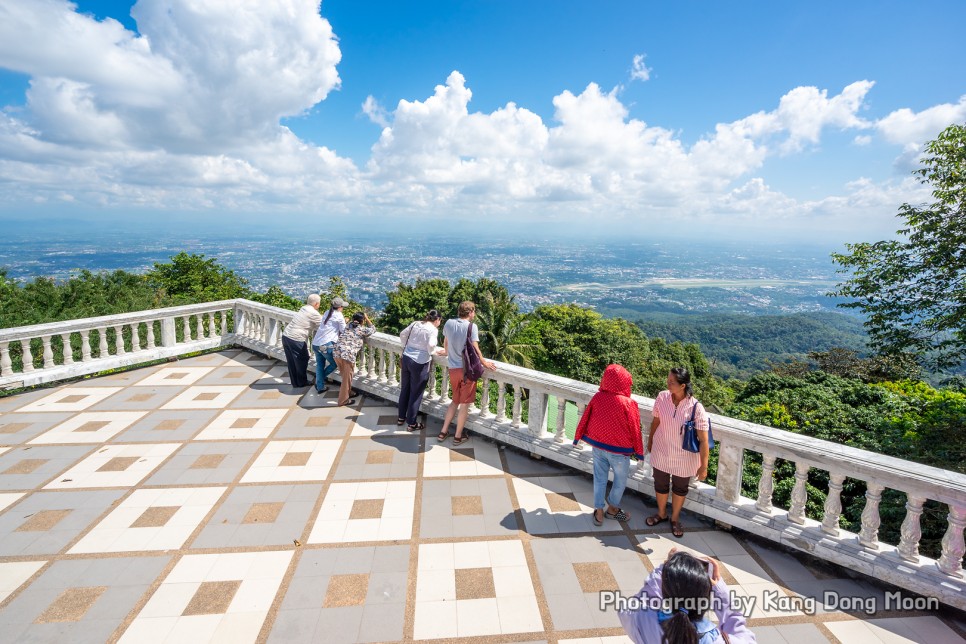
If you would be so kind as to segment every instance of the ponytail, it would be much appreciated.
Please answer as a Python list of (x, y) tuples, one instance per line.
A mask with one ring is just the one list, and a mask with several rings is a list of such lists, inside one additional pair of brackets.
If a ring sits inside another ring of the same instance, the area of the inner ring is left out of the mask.
[(330, 307), (325, 318), (324, 317), (323, 325), (327, 324), (333, 313), (336, 309), (335, 308), (330, 306)]
[(661, 623), (662, 635), (662, 644), (698, 644), (699, 640), (697, 630), (691, 619), (689, 611), (685, 609), (680, 609), (673, 612), (671, 617)]

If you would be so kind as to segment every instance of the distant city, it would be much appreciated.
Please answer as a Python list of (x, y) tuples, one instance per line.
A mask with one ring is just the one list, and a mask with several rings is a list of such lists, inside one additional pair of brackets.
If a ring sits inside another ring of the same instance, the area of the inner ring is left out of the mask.
[(142, 272), (182, 251), (203, 254), (234, 270), (260, 292), (275, 284), (295, 297), (326, 287), (330, 276), (341, 276), (347, 283), (351, 297), (379, 310), (386, 301), (385, 293), (401, 282), (412, 283), (418, 279), (491, 278), (507, 286), (524, 311), (542, 304), (573, 303), (597, 309), (606, 314), (633, 318), (635, 313), (731, 313), (768, 314), (836, 310), (836, 300), (825, 295), (840, 280), (829, 254), (835, 249), (772, 244), (698, 243), (688, 241), (552, 239), (528, 239), (524, 241), (471, 241), (430, 237), (378, 239), (347, 235), (322, 240), (289, 236), (238, 236), (215, 234), (195, 239), (145, 233), (139, 237), (126, 232), (90, 239), (49, 237), (42, 240), (15, 233), (0, 240), (0, 263), (14, 279), (29, 280), (39, 276), (65, 279), (81, 270)]

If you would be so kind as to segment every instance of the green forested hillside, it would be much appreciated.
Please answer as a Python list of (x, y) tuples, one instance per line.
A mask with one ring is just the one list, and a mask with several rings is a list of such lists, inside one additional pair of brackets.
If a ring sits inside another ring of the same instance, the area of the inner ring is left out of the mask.
[(636, 323), (648, 337), (662, 337), (670, 342), (697, 343), (713, 365), (713, 370), (718, 376), (746, 378), (769, 368), (769, 364), (804, 358), (808, 352), (826, 351), (834, 347), (842, 347), (864, 352), (866, 347), (866, 335), (860, 320), (847, 315), (829, 312), (817, 312), (775, 316), (753, 316), (738, 314), (701, 314), (695, 315), (653, 314), (645, 316)]

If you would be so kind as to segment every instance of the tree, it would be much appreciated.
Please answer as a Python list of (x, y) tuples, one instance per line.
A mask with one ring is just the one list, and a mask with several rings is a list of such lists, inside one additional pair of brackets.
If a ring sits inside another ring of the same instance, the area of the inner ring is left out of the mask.
[(171, 263), (156, 263), (145, 275), (149, 283), (180, 303), (197, 303), (244, 297), (248, 297), (251, 293), (247, 287), (247, 281), (234, 272), (218, 264), (214, 258), (206, 259), (204, 255), (181, 252), (171, 258)]
[(533, 353), (538, 344), (524, 340), (522, 336), (529, 321), (519, 313), (514, 296), (511, 296), (504, 290), (496, 295), (490, 292), (485, 293), (477, 309), (477, 318), (480, 336), (480, 347), (484, 354), (496, 360), (533, 369)]
[(867, 316), (866, 325), (872, 346), (886, 354), (910, 352), (941, 368), (959, 365), (966, 357), (966, 125), (951, 125), (926, 146), (921, 168), (915, 171), (922, 183), (932, 187), (933, 204), (917, 206), (902, 204), (898, 215), (906, 225), (898, 231), (901, 239), (848, 245), (848, 254), (833, 254), (833, 259), (852, 275), (833, 294), (855, 299), (840, 306), (861, 309)]

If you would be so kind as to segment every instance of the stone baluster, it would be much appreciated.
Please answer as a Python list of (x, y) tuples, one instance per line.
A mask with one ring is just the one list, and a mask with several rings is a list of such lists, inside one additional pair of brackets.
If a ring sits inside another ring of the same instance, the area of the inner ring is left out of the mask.
[(388, 368), (387, 359), (388, 357), (387, 352), (377, 347), (372, 347), (375, 354), (376, 364), (376, 381), (383, 383), (387, 381), (387, 376)]
[(947, 575), (958, 577), (961, 575), (963, 558), (966, 553), (966, 544), (964, 544), (964, 527), (966, 527), (966, 505), (957, 505), (949, 504), (948, 525), (947, 530), (941, 542), (941, 558), (936, 562), (940, 570)]
[(391, 385), (399, 385), (400, 381), (397, 377), (397, 364), (401, 359), (400, 355), (391, 350), (387, 350), (387, 356), (389, 361), (388, 365), (387, 382)]
[(440, 390), (441, 392), (440, 403), (447, 406), (451, 401), (450, 394), (450, 382), (448, 374), (448, 369), (444, 368), (441, 371), (441, 383)]
[(228, 315), (227, 311), (220, 311), (220, 333), (221, 337), (225, 337), (228, 333), (227, 324)]
[(8, 376), (13, 374), (13, 369), (12, 362), (9, 351), (9, 342), (0, 343), (0, 376)]
[(23, 351), (23, 373), (29, 373), (35, 370), (33, 363), (33, 355), (30, 346), (31, 339), (20, 340)]
[(107, 334), (107, 327), (97, 328), (99, 338), (98, 355), (98, 359), (105, 359), (109, 357), (109, 348)]
[(91, 330), (88, 329), (80, 332), (81, 340), (81, 362), (87, 362), (92, 359), (90, 341), (90, 336)]
[(375, 349), (371, 346), (367, 346), (367, 352), (366, 373), (367, 377), (374, 380), (377, 376), (377, 358)]
[(919, 543), (922, 537), (920, 519), (926, 498), (907, 494), (906, 515), (900, 529), (900, 542), (897, 548), (898, 553), (902, 559), (912, 562), (919, 562)]
[(801, 525), (805, 524), (805, 508), (807, 500), (807, 490), (806, 486), (809, 467), (807, 463), (800, 461), (796, 463), (795, 480), (794, 486), (791, 495), (791, 502), (787, 517), (789, 521)]
[(152, 320), (147, 322), (146, 327), (146, 337), (147, 349), (151, 350), (152, 349), (156, 348), (156, 342), (154, 332), (154, 321)]
[(182, 320), (183, 342), (188, 343), (192, 340), (191, 335), (189, 316), (183, 316)]
[(62, 342), (62, 359), (64, 365), (70, 365), (74, 363), (72, 349), (70, 339), (71, 334), (69, 333), (60, 334)]
[(556, 427), (554, 437), (554, 442), (563, 442), (566, 436), (565, 432), (566, 418), (566, 407), (567, 401), (562, 397), (558, 395), (556, 399), (557, 405)]
[(195, 316), (196, 324), (196, 339), (200, 341), (204, 338), (203, 315), (199, 314)]
[(480, 418), (485, 418), (489, 417), (490, 381), (485, 372), (483, 377), (481, 380), (481, 396), (479, 412), (478, 413)]
[(877, 550), (879, 546), (878, 539), (878, 531), (881, 520), (879, 512), (879, 505), (884, 486), (871, 482), (867, 482), (866, 503), (861, 516), (861, 528), (858, 539), (860, 544), (864, 547), (873, 550)]
[(512, 420), (511, 425), (514, 427), (520, 427), (522, 424), (522, 399), (523, 387), (517, 384), (512, 386), (514, 395), (512, 410)]
[(115, 333), (115, 341), (116, 355), (119, 356), (126, 354), (124, 339), (123, 334), (123, 325), (114, 327)]
[[(580, 401), (576, 401), (578, 423), (584, 412), (588, 403)], [(580, 441), (574, 448), (579, 450), (583, 449), (584, 443)]]
[(842, 510), (841, 497), (845, 475), (830, 472), (829, 490), (824, 507), (824, 515), (822, 525), (822, 530), (827, 534), (834, 536), (839, 536), (839, 519)]
[(496, 422), (504, 422), (506, 419), (506, 387), (504, 383), (497, 381), (498, 387), (498, 394), (497, 407)]
[(53, 353), (51, 343), (51, 336), (47, 335), (41, 337), (42, 342), (43, 368), (48, 369), (54, 367)]
[[(141, 342), (140, 331), (141, 327), (141, 323), (136, 323), (131, 325), (132, 337), (132, 352), (140, 352), (143, 348)], [(150, 326), (150, 322), (148, 325)]]
[(774, 480), (773, 476), (775, 466), (776, 456), (771, 454), (763, 453), (762, 472), (758, 487), (758, 496), (756, 504), (756, 508), (761, 512), (766, 513), (771, 513), (773, 509), (772, 500), (774, 485)]

